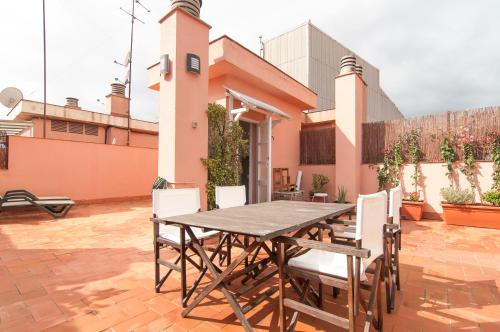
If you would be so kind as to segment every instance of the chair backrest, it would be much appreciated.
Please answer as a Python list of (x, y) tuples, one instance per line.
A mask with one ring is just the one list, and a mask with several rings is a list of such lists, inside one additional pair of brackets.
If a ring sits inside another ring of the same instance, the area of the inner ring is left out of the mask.
[(391, 189), (389, 195), (389, 217), (393, 217), (393, 223), (399, 225), (400, 225), (400, 210), (402, 206), (402, 190), (400, 186)]
[(297, 191), (301, 190), (301, 181), (303, 172), (299, 170), (297, 173), (297, 174), (295, 185), (296, 190), (295, 188), (296, 192)]
[(233, 207), (242, 206), (246, 204), (246, 186), (216, 186), (215, 191), (215, 197), (216, 205), (221, 209)]
[(159, 218), (163, 218), (173, 216), (196, 213), (200, 210), (200, 193), (199, 188), (188, 188), (186, 189), (161, 189), (153, 190), (153, 213)]
[(368, 195), (359, 195), (357, 201), (356, 224), (356, 240), (362, 240), (362, 247), (370, 250), (371, 252), (370, 258), (363, 260), (363, 265), (365, 269), (371, 262), (384, 253), (384, 226), (387, 221), (387, 194), (385, 190), (377, 193)]

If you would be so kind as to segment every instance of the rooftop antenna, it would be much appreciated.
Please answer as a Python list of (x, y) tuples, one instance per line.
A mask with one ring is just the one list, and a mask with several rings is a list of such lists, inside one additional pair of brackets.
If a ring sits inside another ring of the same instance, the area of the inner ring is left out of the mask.
[(263, 59), (265, 56), (265, 45), (262, 39), (264, 37), (261, 35), (259, 37), (260, 44), (261, 46), (260, 51), (260, 55)]
[(131, 23), (130, 46), (129, 51), (123, 63), (121, 63), (115, 60), (114, 63), (128, 68), (125, 79), (124, 78), (124, 83), (115, 78), (115, 81), (119, 82), (126, 85), (128, 84), (128, 108), (127, 131), (127, 145), (130, 145), (130, 123), (131, 109), (132, 75), (132, 56), (133, 52), (134, 30), (134, 24), (136, 20), (144, 24), (146, 23), (135, 16), (135, 5), (137, 4), (149, 13), (151, 11), (139, 0), (132, 0), (132, 10), (133, 11), (129, 12), (120, 6), (120, 10), (121, 10), (131, 17)]
[(43, 113), (43, 137), (45, 140), (46, 136), (46, 123), (47, 95), (47, 72), (46, 49), (46, 11), (45, 0), (43, 0), (42, 6), (43, 18), (43, 81), (44, 89), (43, 96), (44, 94)]
[(21, 91), (18, 89), (14, 87), (7, 87), (0, 92), (0, 102), (6, 107), (12, 109), (17, 106), (18, 103), (23, 99), (23, 95)]

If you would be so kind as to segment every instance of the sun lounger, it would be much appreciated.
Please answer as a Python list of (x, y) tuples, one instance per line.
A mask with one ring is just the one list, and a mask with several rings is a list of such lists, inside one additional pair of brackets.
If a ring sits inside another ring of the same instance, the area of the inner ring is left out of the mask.
[(47, 213), (55, 218), (60, 218), (64, 217), (75, 203), (69, 197), (38, 197), (31, 193), (25, 190), (12, 190), (6, 192), (4, 196), (0, 198), (0, 210), (10, 208), (14, 208), (34, 206)]

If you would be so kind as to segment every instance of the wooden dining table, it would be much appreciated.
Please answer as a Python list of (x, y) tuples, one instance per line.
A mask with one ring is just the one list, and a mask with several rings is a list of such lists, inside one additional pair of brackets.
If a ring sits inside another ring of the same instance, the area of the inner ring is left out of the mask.
[[(210, 272), (212, 280), (193, 300), (181, 313), (184, 318), (213, 291), (217, 289), (222, 292), (246, 331), (253, 330), (244, 314), (261, 302), (272, 295), (278, 288), (273, 288), (259, 297), (253, 302), (241, 307), (238, 301), (238, 297), (245, 292), (253, 289), (269, 277), (257, 280), (252, 284), (245, 286), (235, 294), (228, 289), (227, 284), (239, 276), (247, 274), (253, 271), (265, 268), (270, 263), (277, 263), (276, 255), (266, 242), (283, 235), (291, 234), (295, 237), (301, 237), (307, 234), (314, 225), (324, 220), (333, 219), (345, 214), (354, 212), (355, 204), (318, 203), (293, 201), (275, 201), (197, 213), (193, 214), (154, 219), (153, 221), (170, 225), (176, 225), (184, 229), (191, 239), (193, 246), (201, 258), (205, 266), (201, 273)], [(253, 241), (242, 247), (242, 252), (227, 265), (223, 271), (221, 267), (216, 266), (192, 231), (191, 227), (198, 227), (207, 230), (215, 230), (237, 236), (246, 236)], [(259, 251), (267, 253), (267, 258), (260, 261), (254, 262)], [(238, 266), (245, 261), (245, 268), (235, 271)], [(252, 259), (248, 262), (249, 257), (253, 254)]]

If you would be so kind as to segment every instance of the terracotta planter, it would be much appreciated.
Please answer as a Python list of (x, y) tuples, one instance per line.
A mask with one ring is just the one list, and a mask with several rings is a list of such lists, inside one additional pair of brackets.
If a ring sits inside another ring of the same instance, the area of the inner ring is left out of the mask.
[(467, 226), (474, 227), (482, 227), (487, 228), (500, 229), (500, 207), (485, 205), (458, 205), (442, 203), (443, 213), (443, 218), (446, 224)]
[(422, 219), (423, 210), (423, 206), (424, 202), (422, 201), (418, 201), (416, 202), (403, 200), (403, 204), (401, 211), (402, 216), (406, 219), (408, 220), (419, 221)]

